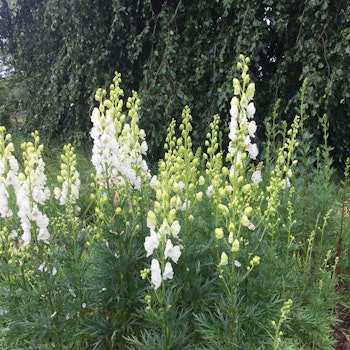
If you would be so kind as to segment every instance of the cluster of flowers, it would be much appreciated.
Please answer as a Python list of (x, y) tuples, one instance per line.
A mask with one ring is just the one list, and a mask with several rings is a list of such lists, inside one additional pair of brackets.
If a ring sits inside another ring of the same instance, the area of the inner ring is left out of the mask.
[[(255, 91), (255, 84), (251, 82), (248, 72), (248, 65), (239, 62), (237, 66), (238, 69), (242, 70), (241, 76), (243, 84), (242, 87), (238, 78), (233, 78), (234, 96), (231, 101), (231, 107), (230, 111), (231, 119), (229, 125), (229, 138), (231, 141), (228, 150), (230, 154), (238, 158), (241, 156), (241, 148), (234, 149), (236, 145), (240, 145), (243, 139), (245, 146), (245, 150), (248, 152), (251, 159), (256, 160), (258, 153), (258, 149), (256, 143), (251, 142), (254, 137), (257, 127), (256, 123), (253, 119), (256, 110), (254, 104), (253, 99)], [(249, 63), (249, 59), (245, 59), (241, 54), (241, 60), (245, 63)]]
[(129, 119), (122, 113), (123, 101), (120, 97), (124, 94), (119, 85), (121, 81), (120, 74), (116, 73), (114, 80), (114, 84), (110, 85), (110, 95), (109, 99), (105, 99), (106, 91), (101, 89), (96, 92), (95, 99), (100, 102), (99, 108), (94, 108), (91, 117), (93, 125), (91, 132), (91, 136), (93, 140), (92, 158), (92, 162), (96, 170), (96, 175), (99, 183), (107, 188), (114, 186), (112, 185), (123, 186), (129, 184), (135, 189), (141, 189), (141, 176), (148, 173), (148, 168), (147, 163), (143, 160), (142, 155), (146, 154), (148, 148), (145, 139), (145, 134), (144, 130), (138, 128), (138, 113), (140, 102), (135, 91), (132, 96), (128, 99), (126, 106), (129, 110), (128, 115)]
[(40, 139), (37, 132), (32, 135), (34, 138), (34, 144), (29, 142), (22, 144), (24, 165), (24, 172), (19, 174), (18, 178), (20, 187), (15, 186), (17, 204), (19, 208), (18, 215), (21, 219), (21, 223), (23, 231), (22, 239), (23, 239), (25, 245), (30, 243), (31, 237), (30, 223), (34, 221), (39, 229), (37, 237), (40, 240), (47, 242), (50, 236), (48, 230), (49, 218), (39, 210), (38, 205), (43, 205), (50, 197), (50, 192), (46, 184), (47, 179), (45, 173), (45, 165), (42, 156), (43, 146), (40, 142)]
[[(209, 186), (206, 191), (207, 196), (211, 197), (216, 206), (217, 223), (223, 221), (223, 226), (215, 228), (215, 238), (222, 249), (219, 264), (220, 272), (224, 271), (222, 267), (228, 265), (230, 259), (232, 268), (241, 267), (241, 263), (236, 258), (242, 245), (249, 244), (248, 240), (242, 235), (244, 227), (250, 231), (257, 229), (252, 218), (254, 211), (249, 201), (254, 200), (258, 185), (262, 180), (262, 174), (259, 166), (254, 169), (253, 165), (249, 163), (249, 159), (256, 160), (258, 153), (258, 147), (253, 141), (257, 127), (254, 120), (255, 108), (253, 100), (256, 86), (250, 80), (248, 69), (249, 59), (241, 55), (237, 68), (241, 73), (241, 79), (233, 79), (234, 96), (231, 101), (229, 131), (229, 139), (228, 152), (226, 156), (230, 168), (224, 167), (222, 151), (218, 151), (216, 144), (219, 138), (218, 133), (219, 117), (215, 116), (211, 126), (211, 131), (207, 136), (206, 144), (208, 148), (206, 157), (207, 161), (206, 172), (209, 178)], [(251, 259), (249, 269), (259, 263), (258, 257)], [(252, 168), (251, 179), (246, 178)], [(227, 230), (228, 236), (224, 237)]]
[[(14, 214), (9, 207), (8, 202), (11, 193), (15, 193), (17, 207), (18, 207), (17, 215), (20, 220), (21, 226), (23, 233), (21, 237), (23, 246), (28, 245), (31, 241), (32, 229), (37, 232), (37, 239), (47, 243), (50, 236), (48, 229), (49, 219), (39, 208), (50, 196), (50, 192), (46, 185), (45, 165), (42, 157), (43, 145), (40, 144), (40, 139), (37, 132), (32, 134), (34, 142), (27, 142), (22, 144), (23, 154), (23, 172), (19, 172), (20, 168), (17, 160), (13, 153), (14, 147), (9, 134), (4, 137), (5, 129), (1, 128), (2, 141), (1, 160), (0, 172), (1, 171), (1, 217), (10, 219)], [(18, 234), (16, 230), (12, 230), (11, 234), (13, 238), (17, 238)], [(32, 227), (35, 222), (36, 228)]]
[[(151, 281), (155, 289), (158, 289), (165, 280), (173, 278), (173, 270), (172, 263), (177, 263), (180, 257), (183, 246), (180, 242), (179, 234), (181, 230), (181, 226), (177, 216), (177, 211), (186, 211), (190, 205), (190, 200), (182, 197), (190, 189), (186, 189), (184, 179), (179, 174), (183, 175), (185, 171), (179, 155), (180, 150), (185, 151), (184, 140), (189, 141), (185, 136), (185, 125), (189, 124), (190, 117), (188, 107), (183, 114), (183, 134), (178, 140), (175, 136), (175, 120), (172, 121), (168, 129), (167, 137), (165, 147), (167, 151), (164, 160), (159, 162), (159, 169), (158, 176), (154, 176), (151, 181), (151, 186), (155, 192), (155, 196), (154, 209), (149, 211), (147, 217), (147, 225), (150, 230), (150, 235), (145, 238), (144, 247), (148, 256), (154, 255), (151, 264), (151, 269), (145, 269), (141, 271), (142, 278), (146, 278), (149, 272), (151, 272)], [(189, 147), (192, 143), (188, 142)]]
[[(176, 264), (181, 255), (181, 245), (173, 245), (171, 238), (177, 239), (181, 228), (179, 221), (175, 219), (176, 212), (175, 208), (171, 209), (167, 218), (164, 218), (162, 223), (158, 229), (157, 226), (157, 220), (156, 215), (153, 211), (149, 211), (147, 217), (147, 226), (150, 230), (150, 236), (147, 236), (145, 240), (144, 247), (147, 253), (147, 257), (152, 255), (155, 249), (157, 249), (161, 246), (163, 251), (163, 255), (160, 259), (161, 263), (157, 258), (153, 258), (151, 264), (151, 280), (156, 290), (159, 288), (163, 280), (172, 279), (173, 277), (173, 270), (171, 262), (165, 260), (170, 259)], [(146, 269), (141, 272), (141, 276), (145, 278), (150, 270)], [(159, 183), (155, 186), (159, 187)]]
[(62, 163), (61, 164), (61, 174), (57, 176), (57, 181), (62, 184), (61, 188), (55, 186), (54, 192), (55, 198), (59, 201), (60, 205), (74, 204), (79, 197), (80, 181), (80, 177), (79, 173), (76, 168), (76, 155), (74, 149), (74, 147), (70, 144), (64, 146), (64, 152), (61, 156)]
[[(232, 161), (231, 169), (227, 169), (223, 164), (222, 154), (218, 147), (219, 137), (218, 133), (219, 125), (219, 116), (215, 116), (206, 144), (209, 150), (205, 156), (209, 186), (206, 192), (207, 196), (212, 198), (218, 209), (217, 213), (232, 220), (228, 227), (230, 233), (227, 242), (234, 258), (239, 250), (242, 240), (236, 234), (236, 224), (254, 231), (255, 226), (250, 220), (253, 210), (251, 206), (243, 200), (237, 198), (249, 197), (253, 193), (252, 185), (256, 187), (261, 181), (261, 169), (254, 170), (251, 177), (251, 183), (243, 184), (246, 169), (243, 164), (247, 152), (252, 160), (256, 160), (258, 153), (257, 145), (253, 141), (257, 127), (254, 120), (255, 108), (253, 101), (255, 89), (254, 83), (250, 83), (246, 58), (242, 57), (238, 67), (242, 72), (242, 87), (238, 79), (233, 80), (235, 95), (231, 101), (230, 140), (228, 151), (228, 160)], [(151, 184), (155, 191), (156, 198), (153, 210), (149, 211), (147, 219), (147, 225), (150, 230), (150, 235), (146, 237), (144, 247), (148, 256), (156, 255), (152, 260), (150, 269), (141, 270), (141, 277), (146, 278), (151, 271), (151, 280), (156, 290), (162, 285), (162, 281), (173, 278), (173, 272), (172, 263), (177, 263), (181, 255), (182, 243), (173, 244), (174, 241), (179, 242), (180, 223), (177, 219), (177, 210), (186, 211), (191, 204), (188, 194), (195, 185), (184, 176), (187, 167), (191, 174), (195, 172), (195, 161), (199, 161), (192, 153), (190, 139), (187, 130), (191, 131), (189, 109), (185, 109), (183, 115), (183, 123), (180, 127), (182, 137), (178, 139), (175, 136), (175, 122), (173, 121), (169, 127), (165, 147), (167, 151), (164, 160), (159, 163), (159, 171), (158, 178), (154, 177)], [(219, 266), (225, 266), (228, 262), (227, 252), (223, 251), (221, 257)], [(223, 228), (216, 228), (215, 233), (216, 239), (221, 240), (224, 236)], [(254, 257), (251, 261), (249, 269), (259, 264), (259, 257)], [(226, 198), (231, 198), (233, 202), (226, 205), (220, 202)], [(197, 184), (204, 185), (205, 180), (202, 176), (198, 178)], [(194, 199), (200, 201), (202, 196), (202, 192), (195, 194)], [(225, 175), (229, 175), (229, 182), (224, 182)], [(240, 266), (239, 261), (233, 260), (236, 267)], [(182, 191), (188, 195), (181, 199)], [(237, 190), (242, 192), (239, 197)], [(188, 217), (193, 219), (192, 214)], [(185, 159), (189, 160), (187, 165)]]
[[(37, 241), (42, 241), (49, 244), (50, 235), (49, 230), (49, 218), (42, 210), (46, 202), (51, 197), (51, 193), (48, 187), (46, 186), (47, 180), (45, 173), (45, 164), (42, 156), (43, 146), (40, 142), (40, 138), (37, 132), (32, 132), (33, 142), (25, 142), (21, 144), (22, 152), (22, 158), (23, 164), (20, 164), (14, 153), (15, 149), (11, 139), (11, 135), (6, 133), (6, 129), (0, 126), (0, 218), (5, 219), (6, 227), (11, 228), (11, 236), (13, 240), (13, 250), (16, 251), (20, 246), (26, 247), (32, 242), (34, 233)], [(61, 174), (58, 178), (59, 182), (62, 182), (62, 188), (55, 188), (54, 193), (55, 197), (61, 205), (68, 203), (74, 203), (79, 196), (79, 189), (80, 185), (79, 174), (76, 168), (76, 161), (74, 152), (74, 148), (70, 145), (64, 146), (65, 153), (62, 157)], [(19, 219), (20, 228), (17, 223)]]
[(13, 217), (13, 213), (9, 206), (9, 191), (8, 187), (14, 183), (18, 173), (19, 167), (18, 162), (14, 155), (13, 156), (14, 146), (11, 140), (11, 135), (6, 133), (6, 128), (2, 126), (0, 128), (0, 213), (1, 217), (5, 219)]

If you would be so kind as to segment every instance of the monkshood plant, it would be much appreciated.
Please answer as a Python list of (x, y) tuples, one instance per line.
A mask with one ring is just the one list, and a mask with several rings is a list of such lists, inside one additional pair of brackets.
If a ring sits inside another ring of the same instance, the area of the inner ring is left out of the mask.
[(139, 271), (145, 258), (143, 244), (147, 213), (150, 203), (153, 199), (150, 195), (150, 174), (148, 166), (143, 158), (147, 151), (147, 144), (145, 140), (145, 131), (138, 127), (138, 112), (141, 104), (135, 91), (125, 104), (122, 97), (124, 93), (120, 86), (121, 79), (120, 74), (116, 74), (107, 97), (107, 91), (98, 90), (95, 97), (99, 104), (93, 111), (91, 119), (93, 124), (91, 135), (93, 139), (92, 160), (95, 170), (92, 175), (91, 198), (94, 203), (94, 213), (89, 226), (89, 233), (93, 238), (93, 242), (90, 246), (92, 266), (89, 272), (94, 280), (90, 287), (95, 297), (91, 302), (91, 316), (86, 325), (86, 336), (90, 338), (91, 345), (95, 348), (125, 348), (125, 337), (137, 329), (134, 314), (136, 310), (143, 307), (143, 292), (144, 286), (140, 277)]
[(227, 127), (229, 145), (223, 149), (220, 115), (213, 116), (203, 149), (193, 150), (191, 109), (185, 106), (179, 127), (172, 119), (164, 146), (165, 154), (152, 174), (145, 160), (147, 151), (146, 132), (138, 127), (140, 102), (136, 92), (124, 100), (120, 74), (116, 74), (108, 91), (99, 89), (95, 96), (98, 106), (93, 110), (91, 136), (93, 143), (90, 182), (83, 183), (76, 149), (70, 144), (64, 146), (57, 176), (47, 180), (43, 149), (38, 133), (32, 133), (33, 141), (22, 143), (21, 154), (16, 151), (10, 134), (0, 127), (0, 323), (0, 348), (9, 349), (312, 349), (333, 349), (331, 333), (336, 321), (336, 289), (339, 264), (346, 259), (339, 255), (337, 228), (345, 226), (346, 215), (335, 215), (334, 187), (330, 186), (331, 180), (327, 116), (319, 120), (325, 143), (313, 154), (305, 124), (307, 117), (304, 106), (305, 82), (301, 94), (301, 105), (292, 125), (278, 121), (278, 105), (266, 123), (266, 145), (257, 143), (254, 99), (255, 85), (249, 74), (249, 59), (241, 55), (237, 64), (237, 77), (233, 81), (233, 94)]
[(61, 172), (58, 178), (58, 185), (52, 193), (46, 185), (45, 165), (42, 156), (43, 146), (37, 133), (33, 133), (33, 141), (21, 143), (22, 155), (20, 162), (15, 155), (11, 136), (2, 129), (1, 134), (2, 173), (1, 177), (2, 189), (2, 202), (7, 210), (2, 213), (1, 226), (1, 315), (2, 331), (1, 340), (2, 348), (18, 349), (22, 348), (31, 349), (68, 348), (72, 346), (84, 346), (84, 340), (76, 338), (76, 332), (85, 311), (87, 297), (84, 288), (85, 279), (83, 249), (78, 243), (82, 225), (78, 220), (77, 213), (79, 209), (75, 202), (79, 195), (79, 175), (76, 169), (74, 149), (71, 145), (66, 145), (62, 157)]

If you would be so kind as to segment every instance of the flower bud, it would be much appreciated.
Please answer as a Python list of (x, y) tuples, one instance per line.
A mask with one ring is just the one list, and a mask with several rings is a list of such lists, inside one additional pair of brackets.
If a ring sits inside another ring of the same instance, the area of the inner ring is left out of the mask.
[(254, 256), (254, 258), (250, 261), (250, 265), (253, 267), (259, 265), (260, 263), (260, 257), (258, 256)]
[(230, 232), (234, 232), (235, 230), (235, 224), (231, 222), (228, 227)]
[(196, 193), (196, 200), (200, 202), (201, 200), (202, 202), (203, 196), (203, 192), (200, 192)]
[(173, 207), (169, 212), (168, 216), (168, 220), (170, 224), (172, 224), (176, 218), (176, 211)]
[(244, 213), (248, 218), (250, 216), (253, 210), (253, 208), (249, 206), (250, 207), (246, 207), (244, 211)]
[(224, 237), (224, 233), (222, 228), (216, 228), (215, 231), (215, 235), (216, 239), (220, 240), (221, 239)]
[(249, 226), (250, 222), (247, 216), (245, 215), (244, 214), (241, 218), (240, 222), (242, 226), (247, 227)]
[(236, 238), (232, 244), (231, 252), (232, 250), (232, 252), (236, 252), (239, 251), (240, 244), (238, 240)]
[(247, 184), (243, 186), (242, 190), (244, 194), (248, 194), (249, 193), (251, 189), (251, 185), (249, 184)]
[(154, 230), (156, 226), (157, 223), (157, 219), (155, 213), (153, 211), (149, 211), (147, 215), (147, 227)]
[(218, 210), (223, 216), (228, 217), (230, 214), (228, 207), (220, 203), (220, 205), (219, 203), (217, 207), (218, 209)]
[(223, 266), (227, 265), (228, 263), (228, 257), (226, 253), (224, 252), (222, 252), (220, 261), (220, 265)]
[(241, 91), (240, 83), (238, 79), (236, 78), (234, 78), (233, 81), (234, 93), (235, 95), (239, 95)]

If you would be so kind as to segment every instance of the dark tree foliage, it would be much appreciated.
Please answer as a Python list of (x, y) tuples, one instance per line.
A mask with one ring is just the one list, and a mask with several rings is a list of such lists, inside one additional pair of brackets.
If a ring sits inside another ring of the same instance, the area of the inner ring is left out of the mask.
[(306, 108), (309, 117), (307, 126), (317, 142), (321, 133), (317, 129), (318, 121), (327, 112), (330, 122), (330, 141), (335, 149), (334, 156), (340, 159), (350, 155), (349, 132), (350, 105), (349, 101), (350, 71), (350, 4), (348, 0), (249, 0), (195, 1), (173, 0), (109, 0), (72, 1), (68, 0), (3, 0), (0, 12), (0, 37), (5, 38), (4, 47), (12, 58), (12, 64), (22, 76), (22, 83), (27, 92), (27, 100), (23, 102), (28, 112), (29, 128), (40, 128), (46, 137), (60, 136), (64, 139), (73, 138), (79, 140), (87, 136), (90, 125), (89, 119), (95, 89), (111, 80), (115, 70), (121, 71), (126, 94), (133, 89), (138, 90), (142, 100), (142, 125), (146, 130), (153, 157), (159, 158), (167, 126), (171, 118), (179, 118), (185, 105), (191, 106), (194, 122), (194, 139), (200, 141), (213, 114), (221, 113), (224, 127), (228, 117), (228, 107), (232, 94), (231, 81), (236, 72), (235, 63), (240, 52), (251, 58), (251, 73), (257, 86), (256, 100), (258, 120), (262, 126), (265, 118), (270, 115), (277, 100), (281, 100), (279, 114), (281, 119), (292, 120), (300, 103), (300, 91), (303, 80), (308, 77)]
[(0, 16), (0, 37), (5, 38), (4, 47), (12, 59), (12, 65), (21, 75), (20, 83), (25, 85), (27, 92), (27, 98), (23, 103), (28, 114), (27, 130), (39, 129), (44, 137), (49, 138), (58, 136), (65, 140), (73, 138), (74, 141), (80, 141), (85, 138), (90, 127), (90, 112), (94, 102), (95, 90), (110, 81), (116, 70), (123, 72), (126, 90), (137, 84), (133, 82), (140, 80), (142, 61), (148, 55), (141, 57), (146, 41), (144, 37), (148, 31), (146, 23), (151, 15), (145, 12), (148, 6), (140, 6), (137, 1), (126, 1), (122, 2), (98, 0), (85, 1), (55, 0), (19, 0), (17, 1), (2, 1)]

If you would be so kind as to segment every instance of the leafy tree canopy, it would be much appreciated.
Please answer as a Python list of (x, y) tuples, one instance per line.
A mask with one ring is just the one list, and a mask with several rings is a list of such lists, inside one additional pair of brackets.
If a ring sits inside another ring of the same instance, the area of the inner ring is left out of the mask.
[(195, 139), (201, 139), (212, 115), (219, 112), (225, 118), (232, 93), (232, 79), (236, 72), (234, 62), (239, 53), (249, 56), (254, 64), (252, 74), (257, 86), (256, 103), (260, 124), (270, 114), (277, 100), (281, 100), (279, 112), (282, 119), (291, 120), (299, 103), (301, 83), (307, 77), (306, 110), (309, 116), (308, 126), (317, 139), (319, 133), (316, 126), (325, 113), (329, 115), (331, 133), (330, 140), (335, 149), (334, 156), (340, 159), (350, 155), (349, 132), (350, 105), (349, 101), (350, 63), (350, 3), (346, 0), (267, 0), (263, 1), (249, 0), (236, 1), (128, 0), (113, 1), (97, 0), (86, 1), (52, 0), (3, 0), (0, 12), (0, 37), (5, 40), (2, 44), (13, 64), (27, 93), (23, 103), (28, 113), (28, 129), (37, 128), (48, 137), (74, 138), (77, 142), (87, 136), (90, 125), (89, 117), (96, 88), (109, 81), (116, 71), (122, 72), (125, 91), (138, 90), (142, 100), (142, 123), (147, 133), (154, 158), (159, 157), (169, 119), (179, 117), (186, 104), (192, 109)]

